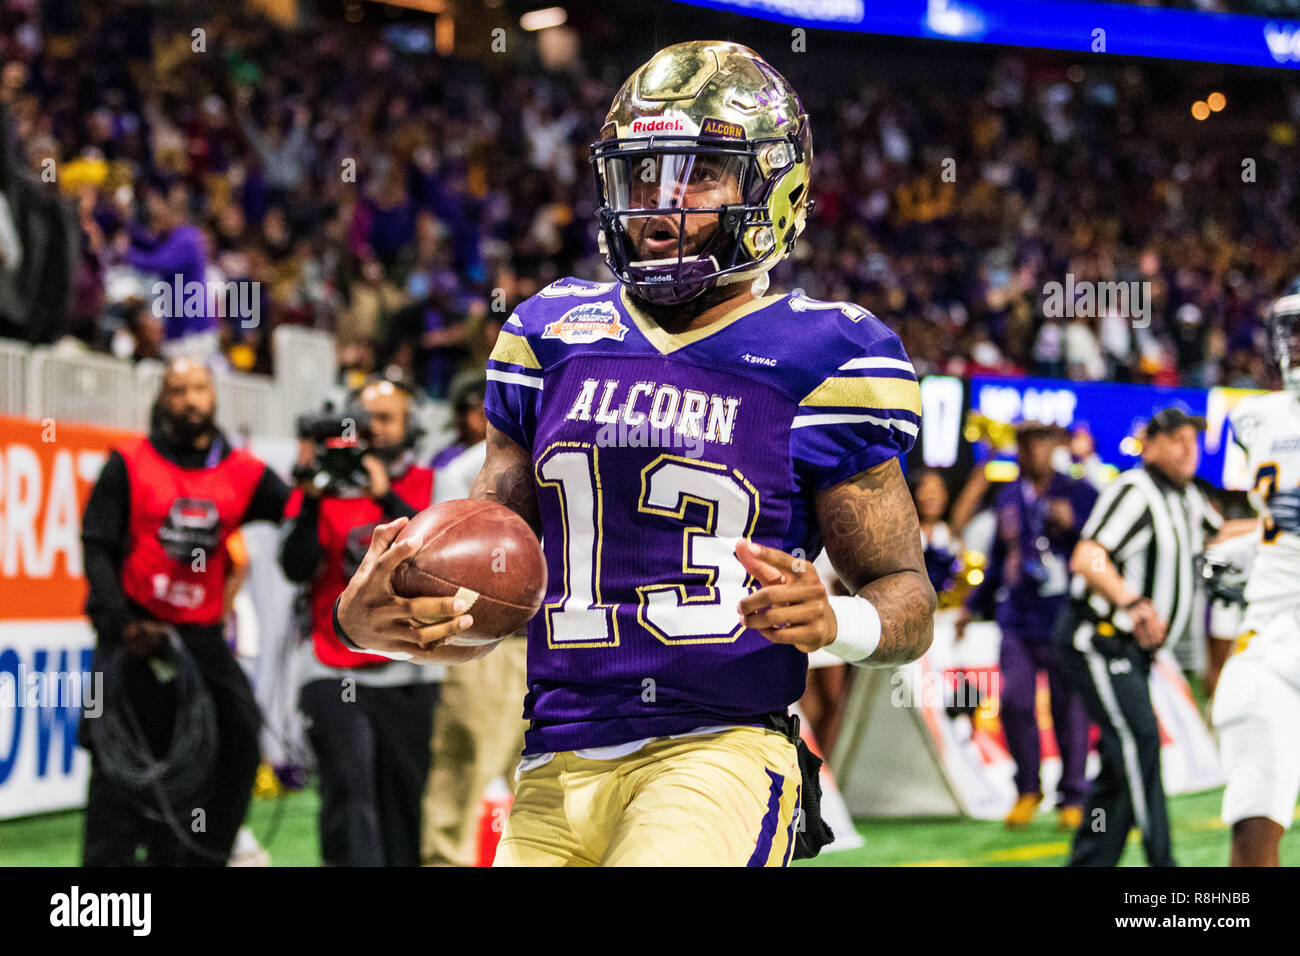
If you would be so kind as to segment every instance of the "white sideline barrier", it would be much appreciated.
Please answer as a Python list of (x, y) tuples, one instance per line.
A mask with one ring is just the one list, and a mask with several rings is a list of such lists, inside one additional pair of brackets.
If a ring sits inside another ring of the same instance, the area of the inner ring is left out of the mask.
[(0, 340), (0, 414), (21, 417), (26, 415), (29, 372), (31, 347), (23, 343)]
[[(159, 389), (163, 365), (156, 361), (132, 362), (97, 353), (46, 346), (35, 347), (19, 341), (0, 340), (0, 414), (39, 420), (48, 419), (137, 430), (147, 429), (151, 404)], [(295, 327), (281, 327), (274, 332), (275, 376), (230, 372), (217, 375), (219, 425), (244, 445), (256, 437), (292, 438), (299, 413), (316, 409), (336, 390), (336, 357), (334, 335), (325, 331)]]
[(331, 333), (297, 326), (280, 326), (273, 332), (274, 380), (282, 390), (281, 394), (288, 417), (280, 434), (292, 434), (296, 417), (301, 412), (320, 408), (327, 397), (331, 396), (337, 376), (337, 359), (335, 339)]
[(216, 417), (218, 427), (228, 434), (236, 444), (247, 445), (255, 435), (279, 436), (283, 434), (284, 405), (272, 379), (267, 376), (230, 373), (216, 377), (217, 402)]
[(37, 347), (31, 351), (28, 382), (27, 417), (135, 429), (143, 427), (140, 415), (140, 395), (134, 367), (131, 363), (108, 356), (84, 352), (69, 353), (46, 347)]

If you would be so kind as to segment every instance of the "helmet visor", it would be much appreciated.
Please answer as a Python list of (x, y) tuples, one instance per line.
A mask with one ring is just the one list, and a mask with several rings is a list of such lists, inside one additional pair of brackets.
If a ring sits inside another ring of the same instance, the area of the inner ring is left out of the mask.
[(724, 206), (744, 202), (748, 157), (736, 154), (675, 152), (622, 153), (602, 159), (607, 201), (612, 208), (624, 210), (691, 209), (718, 209)]
[(753, 175), (753, 157), (746, 152), (678, 149), (621, 150), (597, 159), (606, 206), (618, 220), (619, 231), (626, 237), (630, 261), (658, 261), (703, 255), (718, 232), (725, 212), (745, 205), (757, 176)]

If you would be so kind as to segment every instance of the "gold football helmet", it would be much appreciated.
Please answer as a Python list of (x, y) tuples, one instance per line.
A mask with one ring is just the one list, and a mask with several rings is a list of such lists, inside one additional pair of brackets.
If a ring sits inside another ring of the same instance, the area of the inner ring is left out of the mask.
[(687, 302), (713, 286), (758, 278), (787, 255), (804, 227), (811, 204), (808, 195), (812, 150), (808, 118), (797, 95), (782, 76), (751, 49), (730, 42), (698, 41), (667, 46), (630, 76), (615, 98), (591, 155), (598, 186), (601, 248), (614, 275), (637, 296), (656, 305)]

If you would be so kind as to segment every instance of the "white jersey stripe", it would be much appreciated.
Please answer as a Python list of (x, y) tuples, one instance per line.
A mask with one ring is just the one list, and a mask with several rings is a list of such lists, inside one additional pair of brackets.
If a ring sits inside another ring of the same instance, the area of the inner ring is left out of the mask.
[(541, 390), (543, 386), (543, 378), (525, 375), (520, 373), (510, 372), (488, 369), (486, 373), (487, 379), (500, 382), (520, 385)]
[(902, 419), (887, 419), (865, 414), (811, 414), (795, 416), (792, 421), (791, 428), (836, 424), (870, 423), (885, 428), (893, 428), (914, 437), (918, 434), (918, 425)]
[(915, 374), (913, 365), (908, 361), (883, 357), (861, 357), (850, 360), (839, 367), (839, 371), (870, 369), (884, 369), (904, 371)]

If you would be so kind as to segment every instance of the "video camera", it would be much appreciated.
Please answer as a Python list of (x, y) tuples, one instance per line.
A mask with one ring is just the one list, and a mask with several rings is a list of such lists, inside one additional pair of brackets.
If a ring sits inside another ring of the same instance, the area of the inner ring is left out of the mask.
[(328, 402), (323, 410), (301, 414), (297, 421), (298, 439), (312, 442), (316, 448), (314, 464), (295, 466), (294, 474), (295, 481), (312, 480), (326, 493), (345, 496), (361, 493), (369, 487), (369, 478), (361, 459), (370, 451), (371, 437), (369, 413), (363, 409), (354, 407), (338, 411)]

